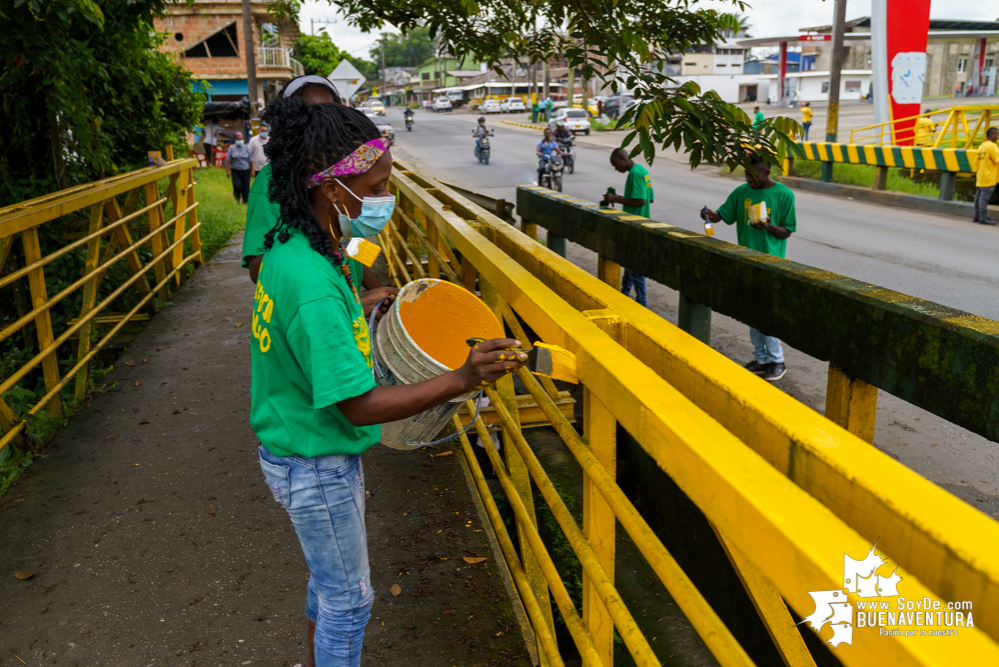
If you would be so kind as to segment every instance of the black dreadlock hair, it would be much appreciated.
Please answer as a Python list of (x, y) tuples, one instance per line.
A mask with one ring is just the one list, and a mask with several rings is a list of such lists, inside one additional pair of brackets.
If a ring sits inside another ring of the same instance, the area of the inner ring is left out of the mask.
[[(292, 227), (305, 233), (314, 251), (329, 258), (338, 267), (344, 263), (340, 252), (334, 248), (327, 233), (313, 215), (310, 200), (310, 191), (305, 184), (306, 179), (340, 161), (366, 142), (379, 138), (381, 134), (373, 123), (363, 112), (338, 104), (324, 104), (310, 105), (299, 98), (277, 98), (268, 105), (263, 118), (271, 127), (270, 139), (264, 148), (272, 169), (267, 197), (280, 205), (280, 217), (275, 227), (266, 234), (264, 248), (271, 249), (276, 239), (283, 244), (289, 240)], [(346, 280), (354, 286), (348, 274)]]

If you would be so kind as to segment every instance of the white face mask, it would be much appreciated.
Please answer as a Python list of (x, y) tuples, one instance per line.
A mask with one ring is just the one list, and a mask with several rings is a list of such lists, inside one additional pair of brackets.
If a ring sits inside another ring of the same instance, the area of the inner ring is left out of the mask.
[(338, 179), (333, 179), (356, 199), (362, 202), (361, 214), (355, 219), (344, 213), (338, 213), (342, 237), (344, 239), (373, 236), (383, 230), (390, 220), (396, 203), (395, 195), (390, 195), (382, 197), (368, 197), (360, 198)]

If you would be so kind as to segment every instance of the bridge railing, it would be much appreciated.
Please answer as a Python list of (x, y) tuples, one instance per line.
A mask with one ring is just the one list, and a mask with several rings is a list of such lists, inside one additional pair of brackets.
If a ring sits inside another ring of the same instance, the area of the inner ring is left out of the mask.
[[(999, 105), (968, 105), (897, 119), (851, 130), (849, 144), (894, 146), (903, 145), (930, 148), (975, 149), (985, 138), (985, 132), (999, 111)], [(931, 122), (923, 130), (918, 127), (917, 122), (924, 117)]]
[[(399, 200), (393, 225), (381, 238), (397, 285), (416, 277), (442, 277), (478, 291), (513, 335), (527, 342), (527, 328), (545, 342), (565, 347), (576, 353), (584, 403), (581, 435), (556, 408), (554, 387), (522, 371), (518, 377), (582, 468), (584, 477), (582, 525), (572, 516), (519, 428), (514, 382), (509, 377), (488, 391), (503, 431), (503, 454), (484, 447), (512, 509), (519, 550), (503, 522), (467, 439), (462, 438), (461, 448), (527, 612), (544, 664), (562, 665), (554, 635), (549, 600), (553, 598), (586, 665), (613, 665), (613, 629), (638, 665), (661, 665), (615, 585), (615, 536), (618, 523), (645, 558), (721, 665), (747, 665), (753, 662), (616, 481), (617, 425), (622, 426), (707, 518), (744, 583), (786, 664), (806, 665), (812, 662), (784, 601), (803, 618), (815, 610), (808, 591), (843, 589), (843, 552), (863, 557), (880, 535), (879, 550), (905, 565), (906, 597), (932, 596), (971, 601), (983, 620), (957, 643), (854, 632), (852, 650), (836, 653), (845, 664), (979, 664), (999, 657), (999, 526), (975, 510), (633, 302), (485, 210), (438, 183), (399, 167), (391, 179)], [(584, 587), (582, 610), (576, 608), (538, 532), (531, 483), (537, 487), (583, 567)], [(478, 422), (478, 434), (489, 443), (486, 425)], [(610, 260), (603, 261), (602, 272), (613, 273)]]
[[(19, 353), (9, 375), (0, 377), (0, 449), (21, 438), (31, 416), (46, 408), (53, 415), (62, 416), (63, 389), (74, 380), (77, 401), (87, 393), (89, 361), (129, 323), (147, 319), (158, 301), (168, 302), (171, 284), (178, 286), (187, 275), (185, 267), (202, 259), (193, 175), (197, 160), (182, 159), (89, 183), (0, 209), (0, 302), (6, 306), (0, 317), (0, 343)], [(18, 414), (1, 398), (41, 368), (45, 392), (27, 409)], [(11, 341), (20, 334), (20, 345)]]

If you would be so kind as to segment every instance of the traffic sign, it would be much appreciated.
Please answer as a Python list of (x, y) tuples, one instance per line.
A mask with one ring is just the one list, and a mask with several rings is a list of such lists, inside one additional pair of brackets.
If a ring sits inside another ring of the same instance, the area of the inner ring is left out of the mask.
[(347, 59), (343, 59), (338, 65), (327, 77), (336, 88), (344, 101), (348, 101), (365, 82), (365, 78)]

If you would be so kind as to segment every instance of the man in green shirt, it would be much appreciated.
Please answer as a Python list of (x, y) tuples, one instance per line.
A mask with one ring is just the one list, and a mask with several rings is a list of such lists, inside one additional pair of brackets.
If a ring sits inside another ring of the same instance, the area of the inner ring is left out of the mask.
[[(628, 174), (623, 196), (608, 193), (604, 195), (604, 204), (620, 203), (626, 213), (650, 218), (650, 206), (654, 197), (650, 175), (645, 167), (634, 162), (624, 148), (618, 148), (611, 152), (610, 164), (619, 172)], [(631, 288), (634, 284), (636, 295), (636, 301), (647, 308), (647, 297), (645, 277), (624, 268), (622, 283), (622, 292), (630, 297)]]
[(765, 119), (764, 114), (760, 110), (759, 105), (754, 105), (753, 127), (754, 131), (760, 132), (759, 131), (763, 124)]
[[(716, 223), (722, 221), (729, 225), (736, 224), (738, 244), (754, 250), (784, 258), (786, 253), (787, 240), (796, 229), (796, 218), (793, 192), (785, 186), (774, 181), (770, 175), (770, 164), (758, 158), (753, 158), (746, 168), (746, 183), (736, 188), (717, 211), (702, 209), (701, 217)], [(786, 372), (780, 339), (766, 335), (754, 328), (750, 328), (750, 336), (754, 346), (754, 360), (745, 365), (747, 369), (769, 381), (779, 380)]]

